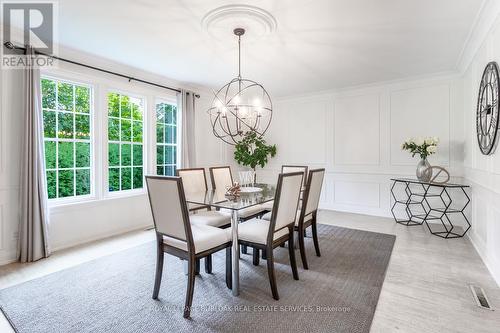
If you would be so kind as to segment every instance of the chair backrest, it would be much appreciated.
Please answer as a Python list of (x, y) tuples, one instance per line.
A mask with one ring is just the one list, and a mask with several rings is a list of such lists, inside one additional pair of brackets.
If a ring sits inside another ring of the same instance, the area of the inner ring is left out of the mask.
[(156, 232), (185, 242), (189, 245), (193, 243), (191, 229), (189, 221), (189, 215), (185, 198), (182, 181), (180, 177), (155, 176), (146, 176), (147, 189)]
[(176, 169), (177, 176), (182, 177), (183, 188), (186, 193), (190, 193), (203, 192), (208, 190), (206, 178), (205, 169), (203, 168), (190, 168), (186, 169)]
[(272, 241), (274, 232), (295, 223), (303, 179), (303, 173), (301, 172), (280, 174), (278, 178), (278, 182), (276, 190), (275, 202), (273, 208), (269, 232), (268, 241)]
[(233, 181), (232, 174), (230, 166), (221, 166), (219, 167), (210, 167), (209, 169), (212, 186), (214, 190), (216, 189), (225, 190), (233, 185)]
[(303, 172), (304, 176), (303, 182), (304, 181), (305, 182), (307, 178), (308, 174), (308, 166), (289, 165), (282, 165), (281, 172), (282, 173), (302, 172)]
[(304, 196), (303, 206), (305, 206), (305, 210), (301, 209), (305, 212), (301, 213), (305, 216), (313, 212), (317, 211), (319, 203), (321, 192), (325, 171), (325, 169), (314, 169), (309, 172), (309, 175)]

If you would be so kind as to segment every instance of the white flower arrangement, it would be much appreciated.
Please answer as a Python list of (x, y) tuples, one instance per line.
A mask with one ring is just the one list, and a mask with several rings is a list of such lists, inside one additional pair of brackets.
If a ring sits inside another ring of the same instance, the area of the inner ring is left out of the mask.
[(429, 137), (423, 138), (409, 138), (402, 144), (401, 149), (409, 151), (413, 158), (417, 153), (422, 159), (426, 159), (430, 155), (437, 153), (437, 146), (439, 142), (439, 138), (435, 137)]

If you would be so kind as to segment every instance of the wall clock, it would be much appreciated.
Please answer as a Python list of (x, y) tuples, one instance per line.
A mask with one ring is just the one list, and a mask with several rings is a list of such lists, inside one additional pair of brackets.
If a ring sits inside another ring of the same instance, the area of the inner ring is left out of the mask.
[(499, 99), (499, 91), (500, 87), (499, 68), (496, 62), (489, 62), (484, 70), (479, 90), (476, 119), (477, 139), (482, 154), (488, 155), (493, 153), (496, 147), (499, 125)]

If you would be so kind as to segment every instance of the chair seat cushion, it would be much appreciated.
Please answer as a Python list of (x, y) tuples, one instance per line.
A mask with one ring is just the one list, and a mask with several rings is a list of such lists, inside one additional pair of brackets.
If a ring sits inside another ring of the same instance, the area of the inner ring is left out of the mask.
[(188, 203), (188, 210), (191, 211), (200, 209), (204, 209), (208, 208), (208, 206), (204, 205)]
[[(240, 240), (261, 244), (267, 244), (267, 237), (269, 229), (269, 221), (261, 219), (255, 218), (248, 221), (238, 224), (238, 236)], [(274, 240), (288, 234), (288, 228), (284, 228), (274, 233)]]
[[(262, 219), (270, 221), (272, 212), (268, 212), (262, 216)], [(295, 225), (299, 225), (298, 224), (300, 218), (301, 210), (297, 210), (296, 217)], [(304, 222), (306, 222), (312, 219), (312, 212), (304, 217)]]
[[(240, 219), (245, 219), (245, 218), (265, 212), (266, 210), (261, 207), (261, 205), (256, 205), (247, 208), (241, 209), (238, 211), (238, 215)], [(221, 209), (220, 212), (229, 215), (227, 216), (231, 216), (232, 212), (232, 210), (228, 209)]]
[(262, 210), (272, 211), (274, 203), (274, 200), (270, 201), (269, 201), (262, 204), (260, 206)]
[(220, 227), (225, 226), (231, 224), (231, 216), (217, 211), (202, 211), (195, 214), (190, 215), (190, 220), (191, 224), (198, 224), (211, 226), (216, 227)]
[[(226, 243), (230, 242), (232, 238), (231, 232), (231, 228), (223, 229), (215, 227), (204, 225), (196, 224), (192, 224), (191, 226), (193, 237), (194, 244), (195, 248), (195, 253), (200, 253)], [(164, 236), (163, 239), (164, 244), (165, 244), (178, 248), (182, 250), (187, 251), (187, 242), (182, 241), (168, 236)]]

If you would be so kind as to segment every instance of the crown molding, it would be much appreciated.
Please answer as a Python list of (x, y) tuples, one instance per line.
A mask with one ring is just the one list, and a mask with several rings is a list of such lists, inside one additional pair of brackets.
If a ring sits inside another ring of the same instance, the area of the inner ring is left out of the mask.
[(499, 18), (500, 14), (500, 1), (496, 0), (483, 0), (481, 7), (475, 19), (457, 62), (456, 67), (458, 71), (462, 74), (467, 70), (477, 52), (495, 25)]

